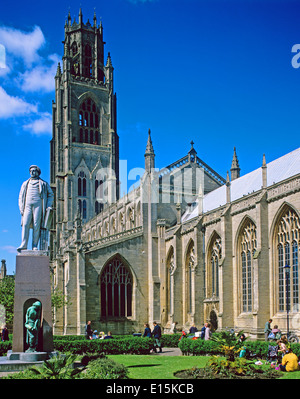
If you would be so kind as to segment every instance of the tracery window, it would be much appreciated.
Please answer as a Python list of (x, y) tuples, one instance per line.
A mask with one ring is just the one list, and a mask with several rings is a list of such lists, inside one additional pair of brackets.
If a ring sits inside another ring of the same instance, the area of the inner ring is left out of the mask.
[(174, 251), (173, 247), (171, 247), (167, 260), (167, 288), (168, 292), (167, 293), (168, 313), (173, 316), (174, 311), (173, 307), (174, 299), (174, 273), (176, 268), (175, 265)]
[(79, 143), (87, 143), (96, 145), (101, 144), (101, 137), (99, 131), (99, 113), (95, 103), (92, 99), (88, 98), (83, 102), (80, 106), (78, 117), (79, 131)]
[(116, 256), (105, 266), (100, 278), (101, 302), (101, 317), (128, 317), (132, 316), (132, 295), (133, 283), (131, 273), (120, 258), (119, 256)]
[(276, 236), (277, 234), (277, 256), (278, 278), (278, 310), (282, 312), (286, 311), (287, 293), (285, 275), (285, 266), (290, 266), (289, 273), (290, 276), (289, 281), (289, 303), (292, 308), (299, 304), (299, 259), (298, 255), (299, 253), (300, 231), (300, 222), (299, 217), (294, 210), (288, 207), (281, 217), (277, 227)]
[(92, 50), (90, 45), (88, 44), (86, 44), (84, 48), (84, 58), (83, 75), (86, 77), (91, 78), (93, 75), (92, 55)]
[(248, 221), (247, 225), (242, 230), (240, 246), (241, 262), (241, 281), (242, 303), (242, 312), (251, 312), (253, 308), (253, 256), (257, 248), (256, 227), (252, 221)]
[[(87, 195), (87, 179), (85, 173), (82, 171), (78, 173), (77, 182), (77, 193), (78, 197), (86, 197)], [(82, 198), (78, 198), (78, 205), (80, 213), (82, 217), (82, 219), (86, 219), (87, 217), (87, 203), (86, 199)]]
[(192, 302), (193, 298), (192, 294), (193, 284), (193, 279), (192, 275), (195, 267), (195, 255), (194, 242), (192, 241), (189, 246), (187, 253), (186, 266), (186, 292), (187, 308), (187, 312), (190, 313), (192, 312), (192, 308), (193, 304)]
[(222, 252), (221, 239), (218, 235), (213, 240), (210, 249), (209, 253), (210, 261), (210, 280), (208, 284), (208, 291), (207, 295), (210, 296), (214, 296), (218, 297), (219, 295), (219, 263), (222, 256)]
[(80, 73), (80, 67), (79, 58), (78, 47), (76, 42), (73, 42), (72, 46), (71, 47), (71, 54), (72, 58), (71, 65), (71, 74), (75, 75), (79, 75)]

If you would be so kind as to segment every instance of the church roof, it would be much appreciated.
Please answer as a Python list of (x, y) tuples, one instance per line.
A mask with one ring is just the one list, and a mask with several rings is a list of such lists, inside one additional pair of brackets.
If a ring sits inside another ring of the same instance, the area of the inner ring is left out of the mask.
[[(282, 181), (300, 173), (300, 148), (299, 148), (267, 164), (267, 188), (274, 184)], [(262, 169), (259, 168), (234, 180), (230, 184), (231, 201), (235, 201), (244, 196), (260, 190), (262, 187)], [(203, 212), (205, 213), (226, 204), (226, 185), (224, 185), (205, 195), (203, 199)], [(181, 220), (184, 222), (199, 215), (197, 203), (196, 202), (191, 210), (187, 210), (183, 215)]]

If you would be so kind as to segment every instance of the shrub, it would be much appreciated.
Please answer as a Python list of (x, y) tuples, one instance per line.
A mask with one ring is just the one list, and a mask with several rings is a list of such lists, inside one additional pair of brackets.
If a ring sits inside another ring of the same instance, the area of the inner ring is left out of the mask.
[(33, 366), (30, 370), (37, 375), (41, 376), (42, 379), (72, 379), (84, 370), (84, 368), (74, 368), (74, 363), (76, 359), (76, 355), (72, 354), (60, 354), (57, 356), (55, 356), (49, 360), (45, 360), (42, 366), (39, 367)]
[(129, 378), (128, 375), (128, 371), (126, 367), (110, 359), (104, 358), (98, 358), (100, 359), (90, 361), (85, 371), (81, 375), (80, 373), (80, 378), (85, 379), (125, 379)]
[(179, 347), (183, 354), (184, 355), (189, 355), (202, 356), (208, 354), (220, 354), (220, 350), (218, 348), (218, 344), (215, 342), (208, 340), (204, 340), (200, 338), (194, 340), (187, 338), (183, 338), (179, 343)]
[(10, 341), (3, 341), (5, 342), (0, 342), (0, 356), (6, 356), (8, 351), (12, 349), (12, 342)]
[(89, 352), (94, 352), (108, 354), (149, 354), (153, 346), (153, 341), (152, 339), (136, 337), (130, 337), (132, 338), (102, 340), (98, 339), (94, 340), (64, 340), (60, 340), (54, 341), (54, 347), (56, 351), (63, 352), (71, 352), (77, 354), (83, 354)]

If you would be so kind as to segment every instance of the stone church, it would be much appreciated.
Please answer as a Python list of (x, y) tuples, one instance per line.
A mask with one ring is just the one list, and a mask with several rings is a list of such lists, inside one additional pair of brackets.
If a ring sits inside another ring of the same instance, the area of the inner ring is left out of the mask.
[(205, 321), (210, 321), (214, 329), (233, 327), (241, 329), (253, 337), (263, 337), (264, 324), (270, 318), (284, 331), (287, 326), (287, 306), (289, 307), (290, 327), (300, 335), (299, 310), (300, 184), (300, 147), (280, 158), (268, 163), (263, 155), (261, 167), (241, 177), (237, 154), (234, 148), (230, 171), (225, 179), (199, 158), (192, 141), (190, 151), (180, 159), (160, 170), (155, 167), (155, 155), (150, 129), (145, 147), (145, 171), (138, 186), (120, 198), (119, 163), (119, 138), (117, 132), (117, 109), (114, 88), (114, 71), (110, 55), (104, 58), (103, 28), (94, 15), (93, 23), (85, 22), (80, 9), (78, 22), (69, 16), (65, 25), (64, 49), (62, 65), (58, 65), (55, 81), (55, 100), (53, 104), (53, 136), (50, 144), (51, 162), (51, 186), (55, 194), (53, 227), (50, 233), (50, 255), (54, 287), (68, 298), (68, 304), (55, 311), (54, 334), (83, 334), (87, 320), (91, 320), (93, 328), (118, 334), (142, 332), (144, 323), (159, 322), (165, 332), (169, 331), (172, 322), (176, 321), (180, 327), (187, 328), (194, 323), (200, 328)]

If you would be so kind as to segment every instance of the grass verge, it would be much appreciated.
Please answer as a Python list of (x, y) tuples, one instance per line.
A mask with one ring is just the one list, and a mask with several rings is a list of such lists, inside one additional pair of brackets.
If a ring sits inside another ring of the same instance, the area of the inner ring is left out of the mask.
[(112, 359), (128, 368), (129, 372), (129, 377), (133, 379), (175, 379), (174, 374), (176, 371), (193, 368), (194, 367), (204, 367), (208, 361), (208, 357), (202, 356), (173, 356), (129, 355), (108, 355), (107, 357)]
[[(174, 373), (181, 370), (190, 369), (194, 367), (203, 368), (207, 363), (210, 357), (204, 356), (166, 356), (132, 355), (108, 355), (108, 357), (125, 366), (128, 367), (129, 373), (129, 378), (134, 379), (176, 379)], [(279, 379), (300, 379), (300, 369), (299, 371), (282, 373), (282, 377)], [(262, 368), (269, 368), (269, 365), (264, 364)]]

